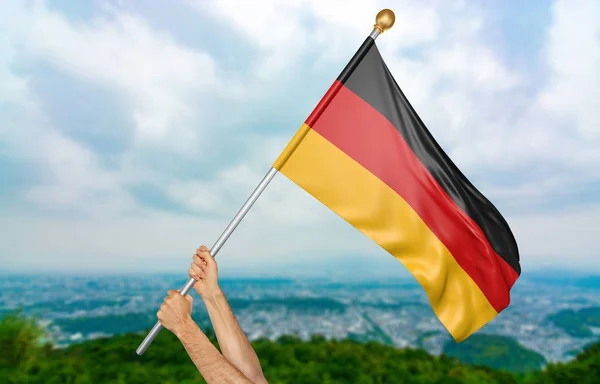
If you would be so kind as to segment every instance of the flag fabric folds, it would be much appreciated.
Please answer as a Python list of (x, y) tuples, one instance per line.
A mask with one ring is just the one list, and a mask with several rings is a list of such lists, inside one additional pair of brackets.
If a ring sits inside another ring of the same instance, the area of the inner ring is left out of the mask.
[(460, 342), (479, 329), (509, 305), (511, 288), (521, 273), (517, 244), (506, 221), (494, 206), (465, 177), (433, 138), (396, 83), (381, 56), (374, 40), (369, 36), (276, 161), (274, 167), (399, 260), (411, 273), (424, 289), (436, 315), (456, 341)]

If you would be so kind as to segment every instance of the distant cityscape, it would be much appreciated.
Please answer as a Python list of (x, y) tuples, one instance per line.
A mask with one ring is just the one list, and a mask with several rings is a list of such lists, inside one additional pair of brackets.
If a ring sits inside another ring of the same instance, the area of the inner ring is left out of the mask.
[[(322, 280), (254, 279), (223, 280), (222, 286), (243, 328), (251, 339), (266, 338), (275, 339), (282, 335), (296, 335), (305, 340), (316, 333), (332, 339), (350, 338), (360, 341), (376, 341), (400, 347), (414, 347), (423, 348), (433, 354), (440, 354), (451, 338), (433, 313), (421, 288), (413, 281), (347, 283)], [(36, 316), (47, 329), (51, 342), (60, 347), (90, 339), (129, 332), (140, 332), (140, 342), (145, 331), (155, 323), (157, 310), (168, 289), (178, 289), (185, 280), (185, 276), (162, 276), (129, 277), (120, 275), (95, 277), (70, 276), (56, 277), (39, 277), (7, 275), (0, 277), (0, 314), (20, 308), (27, 314)], [(566, 361), (591, 342), (600, 340), (600, 289), (594, 285), (558, 283), (552, 281), (522, 280), (513, 289), (511, 306), (477, 333), (507, 336), (515, 340), (524, 347), (540, 354), (548, 361)], [(194, 318), (203, 326), (208, 326), (208, 318), (201, 300), (194, 291)], [(578, 317), (578, 311), (587, 311), (585, 316)]]

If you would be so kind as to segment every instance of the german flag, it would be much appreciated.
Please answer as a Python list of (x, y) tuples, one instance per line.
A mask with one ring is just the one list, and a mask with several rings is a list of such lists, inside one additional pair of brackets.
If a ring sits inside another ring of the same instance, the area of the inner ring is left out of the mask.
[(412, 274), (424, 289), (434, 311), (456, 342), (462, 341), (492, 319), (509, 304), (511, 288), (521, 273), (517, 244), (506, 221), (490, 201), (473, 186), (436, 142), (398, 86), (382, 58), (373, 38), (368, 37), (274, 164), (275, 168), (398, 259)]

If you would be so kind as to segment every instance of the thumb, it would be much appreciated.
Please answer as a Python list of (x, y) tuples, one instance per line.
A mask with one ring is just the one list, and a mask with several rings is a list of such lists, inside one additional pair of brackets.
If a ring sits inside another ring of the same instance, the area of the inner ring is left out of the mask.
[(202, 245), (199, 249), (200, 252), (205, 259), (207, 263), (208, 264), (213, 263), (214, 265), (215, 261), (214, 258), (210, 252), (210, 251), (206, 246)]

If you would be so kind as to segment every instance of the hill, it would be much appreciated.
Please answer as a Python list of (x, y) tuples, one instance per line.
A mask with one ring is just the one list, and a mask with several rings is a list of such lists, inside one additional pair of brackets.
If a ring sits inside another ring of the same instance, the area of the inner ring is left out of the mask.
[(457, 345), (454, 341), (447, 342), (442, 351), (449, 356), (454, 357), (467, 364), (482, 365), (494, 368), (516, 372), (527, 372), (540, 370), (546, 362), (545, 358), (537, 352), (528, 349), (519, 344), (517, 341), (509, 337), (496, 335), (474, 334), (466, 340)]
[(574, 383), (581, 384), (596, 384), (600, 382), (600, 343), (596, 343), (591, 345), (582, 352), (573, 360), (567, 363), (562, 363), (550, 364), (546, 366), (543, 372), (539, 372), (530, 375), (525, 378), (524, 383), (529, 384), (570, 384)]
[[(579, 355), (572, 363), (551, 365), (546, 371), (531, 373), (527, 376), (515, 375), (485, 367), (465, 365), (454, 358), (443, 355), (438, 357), (430, 355), (423, 350), (399, 349), (376, 343), (360, 343), (348, 340), (328, 341), (321, 337), (314, 337), (309, 341), (302, 341), (294, 337), (285, 336), (276, 341), (260, 340), (252, 343), (259, 356), (267, 378), (271, 384), (294, 383), (336, 384), (341, 383), (376, 384), (390, 383), (449, 384), (469, 383), (503, 384), (592, 383), (600, 374), (600, 344), (591, 346), (587, 351)], [(143, 334), (129, 334), (86, 342), (63, 349), (53, 349), (51, 345), (41, 343), (41, 329), (30, 319), (11, 314), (0, 320), (0, 382), (12, 384), (38, 384), (139, 383), (150, 384), (155, 383), (176, 384), (204, 383), (178, 340), (170, 332), (162, 332), (144, 356), (136, 356), (135, 350), (143, 338)], [(211, 341), (216, 342), (212, 332), (207, 331)]]
[(565, 332), (574, 337), (578, 337), (582, 338), (593, 337), (594, 333), (590, 327), (600, 327), (600, 307), (588, 307), (577, 311), (569, 309), (560, 311), (552, 315), (548, 316), (547, 320), (551, 322), (558, 327), (563, 329)]

